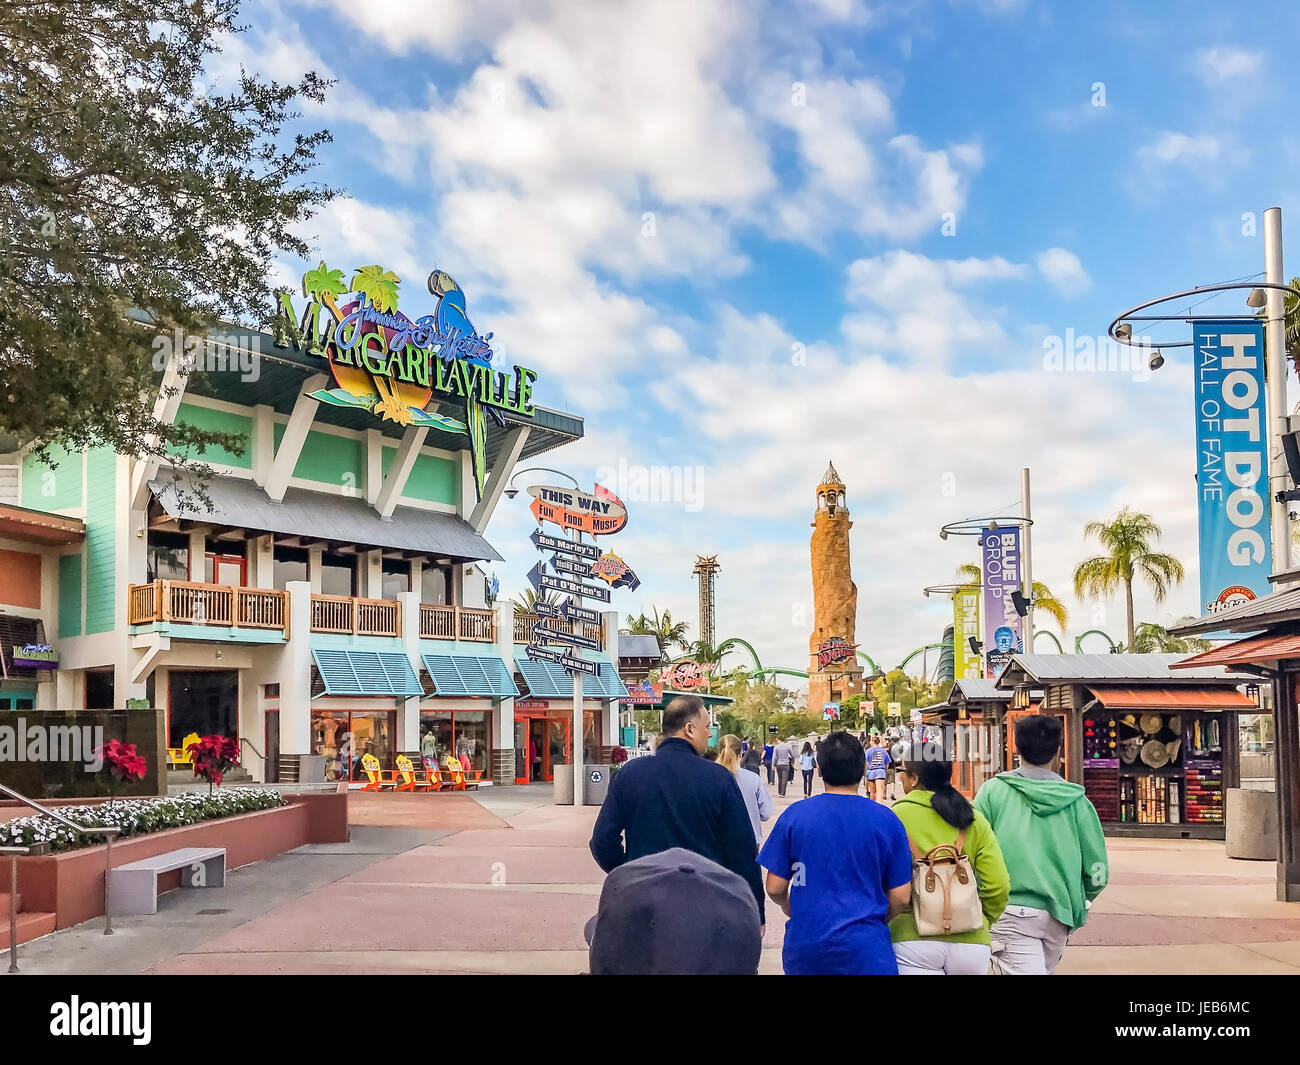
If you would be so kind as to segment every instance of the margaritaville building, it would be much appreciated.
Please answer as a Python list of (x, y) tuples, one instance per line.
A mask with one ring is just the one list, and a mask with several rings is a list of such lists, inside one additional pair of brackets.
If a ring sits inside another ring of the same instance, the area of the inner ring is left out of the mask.
[[(241, 437), (244, 451), (210, 450), (202, 458), (214, 473), (200, 489), (168, 460), (129, 459), (104, 449), (54, 454), (55, 467), (0, 441), (0, 710), (125, 707), (134, 699), (165, 709), (171, 749), (192, 733), (237, 735), (246, 766), (257, 780), (358, 779), (366, 752), (391, 769), (397, 755), (464, 753), (496, 785), (546, 778), (573, 752), (573, 682), (562, 666), (525, 657), (536, 619), (493, 599), (493, 565), (502, 559), (484, 535), (510, 474), (527, 460), (582, 437), (582, 419), (534, 405), (532, 371), (494, 369), (490, 346), (467, 320), (464, 295), (448, 275), (435, 271), (428, 281), (437, 312), (413, 320), (396, 311), (396, 275), (363, 266), (348, 286), (323, 264), (303, 280), (308, 302), (281, 297), (281, 319), (271, 334), (237, 329), (178, 358), (162, 343), (156, 416)], [(584, 762), (602, 761), (600, 748), (615, 742), (618, 699), (627, 695), (606, 647), (617, 647), (617, 614), (604, 613), (603, 624), (579, 626), (601, 646), (584, 654), (607, 664), (584, 681)]]

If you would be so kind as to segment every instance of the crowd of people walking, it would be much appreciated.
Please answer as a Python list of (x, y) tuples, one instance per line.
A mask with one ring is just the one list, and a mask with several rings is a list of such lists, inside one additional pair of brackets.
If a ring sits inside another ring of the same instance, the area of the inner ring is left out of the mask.
[[(1058, 774), (1062, 738), (1060, 721), (1046, 714), (1023, 717), (1014, 726), (1019, 767), (986, 780), (971, 802), (953, 786), (951, 754), (921, 730), (860, 738), (838, 729), (816, 742), (782, 739), (759, 746), (727, 734), (712, 752), (709, 714), (699, 698), (682, 695), (668, 704), (656, 757), (633, 760), (614, 776), (591, 838), (591, 853), (608, 874), (597, 915), (588, 926), (593, 972), (688, 973), (752, 973), (757, 970), (769, 901), (787, 917), (781, 959), (786, 974), (1051, 974), (1061, 961), (1069, 933), (1083, 925), (1110, 872), (1099, 818), (1081, 788)], [(784, 798), (797, 764), (802, 775), (803, 799), (789, 803), (765, 834), (775, 809), (769, 786)], [(684, 879), (693, 894), (687, 907), (672, 906)]]

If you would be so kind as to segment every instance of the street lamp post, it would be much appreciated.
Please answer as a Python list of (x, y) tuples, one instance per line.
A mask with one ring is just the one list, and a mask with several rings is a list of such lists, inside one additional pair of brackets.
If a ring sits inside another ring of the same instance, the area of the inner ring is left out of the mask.
[(1273, 206), (1264, 212), (1263, 234), (1267, 320), (1265, 326), (1266, 373), (1269, 384), (1266, 395), (1269, 430), (1269, 490), (1272, 519), (1273, 568), (1275, 573), (1286, 573), (1290, 568), (1290, 533), (1287, 501), (1283, 495), (1287, 488), (1288, 472), (1282, 441), (1289, 431), (1286, 403), (1287, 361), (1285, 330), (1285, 298), (1279, 286), (1284, 285), (1282, 250), (1281, 209)]

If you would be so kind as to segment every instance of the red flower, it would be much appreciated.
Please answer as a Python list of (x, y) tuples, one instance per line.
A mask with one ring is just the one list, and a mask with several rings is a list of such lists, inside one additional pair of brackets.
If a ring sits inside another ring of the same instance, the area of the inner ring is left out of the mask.
[(144, 779), (147, 773), (147, 761), (139, 755), (134, 744), (127, 744), (115, 739), (107, 742), (95, 753), (116, 780), (127, 782)]

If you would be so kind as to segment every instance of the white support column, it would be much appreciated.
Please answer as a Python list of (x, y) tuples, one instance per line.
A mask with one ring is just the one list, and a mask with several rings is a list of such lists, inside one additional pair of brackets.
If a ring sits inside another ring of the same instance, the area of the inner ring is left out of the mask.
[(269, 534), (252, 538), (248, 543), (248, 579), (251, 586), (261, 588), (272, 588), (274, 581), (274, 566), (273, 539)]
[(477, 533), (482, 533), (486, 527), (527, 441), (530, 431), (529, 426), (519, 426), (509, 433), (489, 477), (483, 496), (474, 507), (468, 522)]
[(363, 596), (377, 599), (382, 597), (382, 550), (375, 549), (365, 552), (361, 555), (362, 573), (363, 579), (361, 583)]
[[(1288, 503), (1277, 499), (1278, 494), (1287, 489), (1289, 479), (1283, 441), (1290, 424), (1287, 412), (1287, 384), (1289, 367), (1286, 348), (1285, 297), (1278, 289), (1267, 289), (1266, 294), (1267, 321), (1265, 327), (1266, 377), (1268, 480), (1268, 503), (1271, 519), (1272, 573), (1284, 573), (1290, 569), (1291, 539)], [(1263, 237), (1265, 264), (1265, 282), (1276, 285), (1287, 285), (1283, 266), (1281, 209), (1274, 207), (1264, 211)], [(1279, 589), (1295, 582), (1280, 582), (1274, 587)]]
[[(606, 652), (614, 664), (612, 667), (602, 664), (602, 668), (613, 668), (617, 673), (618, 653), (618, 621), (619, 615), (617, 611), (603, 611), (602, 616), (602, 641)], [(619, 703), (617, 699), (605, 701), (604, 708), (604, 723), (603, 727), (606, 746), (621, 745), (621, 737), (619, 733)]]
[(365, 453), (364, 457), (365, 469), (364, 498), (369, 505), (375, 506), (383, 479), (383, 434), (377, 429), (368, 429), (365, 433)]
[[(493, 713), (492, 734), (492, 774), (494, 785), (503, 786), (513, 785), (515, 780), (514, 723), (514, 697), (506, 697), (496, 702)], [(514, 602), (507, 601), (497, 603), (497, 649), (508, 670), (513, 674), (515, 670), (513, 634)]]
[(189, 537), (188, 559), (189, 565), (189, 578), (190, 582), (205, 583), (206, 579), (206, 530), (190, 530)]
[[(155, 400), (153, 411), (156, 420), (166, 426), (174, 423), (188, 383), (189, 371), (188, 363), (183, 367), (184, 360), (176, 357), (182, 353), (173, 351), (162, 379), (159, 393)], [(129, 492), (131, 509), (138, 510), (147, 507), (149, 496), (148, 482), (156, 477), (160, 466), (158, 458), (137, 459), (132, 467)], [(156, 448), (159, 440), (154, 433), (146, 437), (145, 448)]]
[(283, 754), (301, 755), (310, 753), (311, 668), (313, 663), (310, 651), (311, 589), (307, 581), (287, 582), (289, 626), (289, 638), (284, 646), (280, 666), (280, 747)]
[(422, 584), (424, 561), (422, 558), (415, 558), (410, 560), (410, 585), (409, 583), (410, 590), (418, 595), (422, 595)]
[(311, 376), (304, 382), (267, 476), (264, 487), (269, 498), (276, 502), (282, 502), (320, 402), (310, 397), (310, 393), (327, 386), (328, 378), (320, 374)]
[(322, 578), (323, 546), (318, 544), (308, 547), (308, 574), (311, 593), (322, 594)]
[(584, 805), (584, 789), (585, 771), (583, 753), (584, 727), (583, 710), (583, 674), (575, 672), (572, 677), (573, 689), (573, 701), (571, 735), (571, 756), (574, 792), (573, 803), (576, 808)]
[(428, 433), (427, 427), (408, 427), (397, 450), (393, 463), (377, 492), (373, 501), (376, 510), (385, 518), (390, 518), (399, 500)]
[[(405, 650), (413, 665), (418, 676), (422, 667), (420, 652), (420, 598), (418, 592), (402, 592), (398, 596), (402, 618), (402, 639)], [(416, 696), (404, 700), (398, 714), (398, 735), (400, 739), (397, 751), (410, 752), (420, 751), (420, 720), (421, 698)]]
[(253, 429), (251, 445), (252, 478), (255, 483), (264, 488), (275, 457), (275, 443), (274, 434), (275, 424), (273, 407), (265, 404), (258, 404), (253, 407)]

